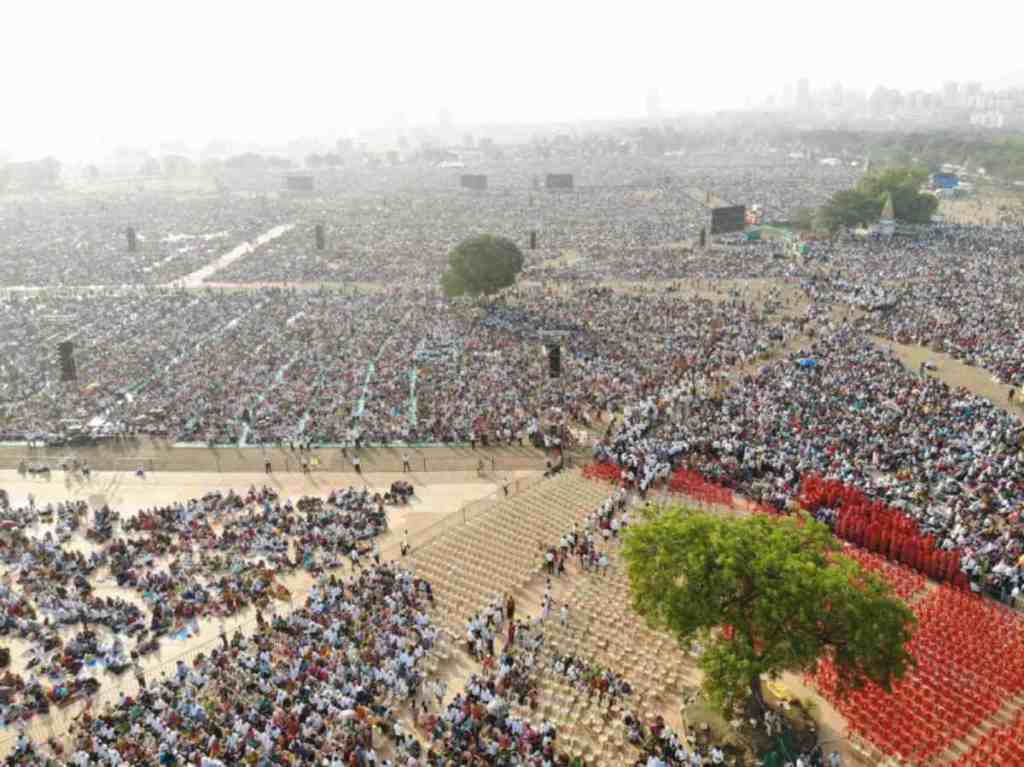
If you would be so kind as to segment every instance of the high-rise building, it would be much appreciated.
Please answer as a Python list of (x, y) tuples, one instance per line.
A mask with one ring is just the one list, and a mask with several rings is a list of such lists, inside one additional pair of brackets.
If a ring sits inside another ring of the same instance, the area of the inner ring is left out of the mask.
[(828, 100), (829, 106), (835, 109), (842, 109), (844, 102), (844, 90), (842, 84), (837, 81), (833, 83), (828, 95)]
[(982, 84), (976, 81), (967, 83), (964, 88), (964, 94), (965, 106), (974, 107), (976, 108), (982, 106)]
[(661, 118), (661, 105), (660, 94), (656, 88), (651, 88), (648, 92), (646, 98), (646, 110), (648, 118), (653, 120)]
[(453, 129), (454, 125), (453, 117), (451, 112), (447, 107), (442, 107), (439, 111), (438, 119), (440, 128), (442, 132), (447, 134)]
[(808, 78), (801, 78), (797, 81), (796, 88), (796, 108), (800, 111), (809, 111), (810, 107), (810, 87)]
[(959, 86), (957, 82), (953, 81), (946, 81), (943, 86), (942, 95), (943, 105), (946, 107), (954, 107), (959, 105)]

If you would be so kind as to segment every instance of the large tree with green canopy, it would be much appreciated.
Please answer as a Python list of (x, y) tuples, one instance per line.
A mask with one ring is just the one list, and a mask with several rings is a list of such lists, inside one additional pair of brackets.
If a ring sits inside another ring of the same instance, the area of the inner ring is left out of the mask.
[(465, 295), (475, 296), (492, 294), (513, 284), (524, 263), (524, 258), (519, 248), (509, 239), (488, 234), (471, 238), (460, 243), (449, 253), (448, 266), (441, 279), (442, 287), (446, 296), (450, 298)]
[(927, 171), (921, 168), (901, 167), (887, 169), (864, 176), (854, 189), (837, 192), (819, 210), (819, 219), (823, 227), (833, 232), (842, 227), (866, 226), (877, 221), (880, 217), (886, 196), (891, 195), (896, 219), (907, 223), (920, 224), (929, 224), (938, 206), (938, 199), (932, 195), (920, 191), (922, 185), (927, 179)]
[(763, 708), (762, 678), (776, 678), (784, 672), (808, 672), (824, 657), (833, 659), (841, 684), (852, 690), (870, 680), (888, 689), (913, 662), (906, 648), (915, 619), (908, 607), (894, 597), (886, 583), (840, 553), (840, 547), (826, 527), (807, 516), (778, 518), (761, 515), (729, 517), (711, 515), (676, 506), (648, 506), (625, 536), (623, 554), (628, 566), (633, 606), (652, 626), (670, 631), (685, 647), (697, 639), (705, 648), (699, 662), (705, 676), (705, 689), (714, 705), (730, 711), (750, 696)]

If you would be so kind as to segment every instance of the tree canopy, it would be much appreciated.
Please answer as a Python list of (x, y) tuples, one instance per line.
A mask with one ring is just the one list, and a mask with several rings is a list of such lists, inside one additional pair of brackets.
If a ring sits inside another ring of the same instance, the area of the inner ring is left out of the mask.
[(487, 234), (471, 238), (460, 243), (449, 253), (448, 266), (441, 279), (442, 287), (446, 296), (450, 298), (465, 295), (475, 296), (492, 294), (513, 284), (524, 263), (524, 257), (520, 250), (510, 239)]
[(855, 689), (870, 680), (888, 689), (913, 661), (905, 647), (915, 620), (912, 611), (894, 597), (886, 583), (839, 553), (839, 546), (826, 527), (806, 516), (779, 519), (760, 515), (724, 518), (677, 507), (648, 506), (624, 538), (623, 556), (627, 562), (634, 608), (653, 626), (669, 630), (683, 645), (697, 639), (705, 647), (700, 662), (710, 700), (725, 711), (733, 708), (751, 695), (763, 708), (761, 677), (776, 678), (784, 671), (810, 672), (821, 657), (832, 658), (842, 685)]
[(927, 178), (926, 170), (917, 168), (904, 167), (887, 169), (864, 176), (855, 189), (842, 191), (833, 195), (821, 209), (819, 215), (823, 227), (833, 232), (842, 227), (866, 226), (879, 220), (886, 195), (891, 195), (896, 219), (904, 222), (922, 224), (930, 222), (938, 206), (938, 200), (932, 195), (920, 192), (920, 188)]

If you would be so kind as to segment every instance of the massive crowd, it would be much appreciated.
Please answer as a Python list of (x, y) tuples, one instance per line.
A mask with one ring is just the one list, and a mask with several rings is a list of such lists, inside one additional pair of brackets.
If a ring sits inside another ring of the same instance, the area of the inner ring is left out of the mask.
[[(269, 210), (256, 200), (237, 196), (135, 192), (116, 195), (51, 195), (44, 198), (21, 199), (0, 206), (0, 286), (72, 286), (162, 284), (198, 269), (232, 248), (277, 224)], [(136, 249), (131, 253), (126, 232), (130, 227), (136, 231)]]
[[(340, 765), (397, 763), (377, 756), (383, 740), (403, 759), (409, 753), (418, 753), (418, 742), (403, 735), (398, 714), (416, 695), (424, 680), (423, 660), (438, 638), (426, 614), (424, 596), (415, 577), (387, 564), (365, 570), (347, 581), (331, 575), (315, 586), (302, 608), (261, 622), (253, 635), (222, 636), (222, 645), (188, 663), (180, 662), (175, 673), (100, 711), (84, 713), (76, 722), (73, 746), (61, 754), (76, 767), (138, 763), (216, 767), (233, 764), (283, 763)], [(45, 765), (48, 757), (25, 738), (15, 751), (13, 765)]]
[[(18, 296), (6, 304), (0, 320), (13, 344), (8, 387), (0, 393), (6, 416), (2, 430), (4, 438), (46, 440), (148, 433), (183, 442), (249, 444), (303, 441), (321, 444), (426, 443), (535, 441), (562, 432), (569, 419), (586, 422), (658, 388), (682, 366), (703, 369), (739, 365), (763, 355), (793, 328), (741, 301), (714, 301), (668, 291), (633, 292), (609, 289), (547, 290), (524, 287), (493, 305), (443, 301), (433, 291), (324, 291), (193, 292), (178, 290), (129, 291), (71, 303), (51, 296)], [(61, 383), (59, 366), (46, 339), (67, 323), (80, 329), (76, 342), (78, 382)], [(549, 380), (542, 346), (554, 331), (562, 346), (563, 371), (560, 379)]]
[[(713, 168), (675, 157), (611, 156), (592, 155), (532, 162), (519, 158), (481, 163), (472, 170), (489, 175), (491, 190), (483, 194), (456, 189), (459, 170), (412, 164), (387, 170), (348, 168), (341, 179), (325, 173), (316, 198), (223, 190), (216, 193), (135, 191), (115, 194), (65, 194), (19, 200), (0, 209), (0, 286), (68, 286), (165, 284), (193, 272), (278, 225), (295, 225), (285, 236), (255, 248), (251, 254), (207, 277), (211, 282), (274, 283), (399, 283), (406, 287), (433, 284), (451, 246), (470, 235), (487, 232), (510, 237), (528, 251), (528, 267), (538, 268), (570, 252), (586, 271), (589, 259), (606, 260), (616, 251), (635, 252), (634, 260), (657, 261), (662, 244), (695, 241), (708, 216), (698, 190), (709, 190), (729, 203), (761, 206), (776, 219), (790, 217), (796, 209), (821, 204), (829, 194), (853, 183), (853, 168), (832, 168), (779, 158), (710, 157)], [(576, 191), (552, 194), (541, 188), (543, 176), (558, 162), (575, 175)], [(315, 248), (315, 225), (325, 226), (325, 250)], [(126, 231), (131, 226), (138, 234), (137, 249), (129, 253)], [(538, 231), (538, 250), (528, 250), (529, 232)], [(636, 266), (631, 275), (650, 279), (659, 276)]]
[[(383, 186), (343, 184), (323, 198), (267, 201), (239, 197), (60, 201), (60, 223), (40, 200), (0, 211), (0, 284), (79, 286), (75, 291), (11, 293), (1, 304), (0, 436), (8, 440), (67, 441), (151, 435), (182, 442), (359, 444), (563, 442), (574, 424), (609, 429), (596, 456), (618, 463), (643, 492), (683, 464), (766, 505), (787, 509), (809, 475), (835, 478), (901, 510), (945, 549), (956, 550), (974, 589), (1012, 602), (1024, 587), (1024, 431), (1019, 420), (986, 400), (906, 367), (869, 339), (878, 335), (951, 353), (1015, 389), (1024, 384), (1020, 305), (1024, 228), (947, 225), (902, 230), (897, 237), (812, 243), (805, 259), (793, 259), (779, 242), (723, 238), (711, 253), (691, 248), (705, 216), (689, 190), (705, 187), (783, 218), (852, 183), (851, 171), (794, 164), (766, 169), (738, 164), (711, 172), (621, 159), (578, 178), (578, 191), (555, 195), (531, 187), (532, 170), (482, 195), (439, 187), (410, 192), (398, 173)], [(73, 503), (41, 508), (0, 505), (0, 557), (11, 575), (0, 587), (1, 633), (30, 643), (32, 674), (3, 678), (0, 719), (15, 722), (94, 690), (99, 669), (122, 672), (165, 637), (254, 605), (261, 624), (117, 705), (80, 720), (70, 764), (430, 764), (569, 764), (554, 726), (528, 721), (543, 634), (499, 605), (466, 628), (481, 669), (455, 698), (426, 717), (422, 743), (398, 722), (404, 705), (418, 718), (433, 688), (421, 667), (438, 636), (425, 612), (431, 586), (393, 567), (374, 565), (345, 583), (329, 571), (380, 556), (373, 539), (388, 526), (384, 498), (351, 489), (291, 502), (254, 487), (246, 495), (216, 493), (120, 519), (115, 511)], [(524, 283), (489, 302), (443, 301), (434, 286), (446, 252), (460, 238), (480, 230), (510, 236), (528, 252)], [(208, 278), (212, 282), (322, 284), (315, 289), (189, 290), (156, 288), (208, 263), (231, 246), (281, 222), (295, 227)], [(622, 497), (596, 512), (589, 528), (552, 541), (545, 560), (553, 577), (577, 554), (582, 568), (608, 566), (599, 538), (618, 534)], [(692, 763), (693, 749), (660, 722), (625, 722), (648, 765)], [(622, 675), (575, 658), (553, 658), (555, 672), (624, 693)], [(303, 607), (285, 616), (262, 617), (292, 598), (281, 577), (299, 568), (321, 579)], [(778, 289), (726, 291), (719, 282), (768, 278), (800, 288), (810, 305), (801, 317)], [(79, 381), (62, 383), (53, 346), (74, 337)], [(103, 567), (132, 598), (102, 597), (89, 581)], [(556, 337), (562, 346), (562, 376), (549, 379), (543, 346)], [(14, 764), (46, 764), (26, 739)], [(131, 225), (140, 233), (139, 252), (127, 255), (122, 228)], [(94, 293), (80, 286), (123, 283), (152, 286)], [(797, 339), (803, 348), (768, 362), (765, 357)], [(315, 249), (313, 227), (325, 224), (327, 248)], [(67, 545), (75, 534), (88, 538), (87, 551)], [(538, 251), (525, 247), (530, 230), (540, 233)]]
[(880, 241), (841, 247), (834, 264), (843, 277), (838, 282), (821, 286), (836, 299), (864, 308), (881, 307), (864, 318), (864, 329), (903, 343), (923, 345), (950, 354), (966, 363), (987, 369), (998, 379), (1012, 388), (1024, 384), (1024, 367), (1021, 362), (1024, 351), (1024, 330), (1019, 311), (1024, 285), (1021, 274), (1024, 263), (1024, 229), (1021, 225), (990, 227), (948, 225), (906, 230), (896, 243)]
[(631, 409), (615, 437), (598, 448), (598, 454), (629, 468), (642, 488), (665, 476), (673, 464), (685, 462), (712, 479), (781, 509), (796, 497), (802, 477), (820, 474), (866, 490), (871, 496), (888, 501), (916, 519), (922, 531), (937, 536), (942, 548), (963, 550), (962, 566), (977, 588), (1006, 599), (1019, 597), (1024, 580), (1024, 532), (1019, 519), (1024, 496), (1019, 455), (1024, 443), (1024, 431), (1019, 420), (980, 397), (904, 367), (892, 353), (881, 350), (847, 325), (825, 334), (807, 348), (768, 364), (725, 390), (710, 391), (680, 386)]
[[(361, 569), (364, 559), (380, 563), (380, 551), (373, 539), (388, 527), (384, 496), (362, 489), (336, 490), (324, 498), (301, 498), (295, 503), (280, 499), (273, 490), (252, 488), (244, 495), (214, 492), (187, 502), (143, 510), (122, 520), (119, 514), (104, 507), (93, 512), (93, 525), (88, 527), (86, 502), (17, 506), (3, 499), (0, 559), (7, 568), (0, 595), (4, 619), (0, 632), (28, 643), (27, 677), (8, 671), (0, 685), (0, 721), (17, 723), (96, 689), (101, 670), (121, 674), (142, 657), (156, 650), (164, 639), (191, 637), (202, 619), (223, 619), (250, 605), (261, 611), (272, 611), (294, 598), (279, 578), (301, 569), (317, 577), (347, 564)], [(114, 595), (94, 576), (102, 568), (119, 590)], [(108, 528), (108, 536), (96, 536), (94, 530)]]

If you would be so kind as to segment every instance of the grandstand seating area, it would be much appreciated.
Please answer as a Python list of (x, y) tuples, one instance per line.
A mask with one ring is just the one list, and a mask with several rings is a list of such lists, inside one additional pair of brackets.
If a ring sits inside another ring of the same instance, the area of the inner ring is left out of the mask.
[[(950, 585), (931, 584), (921, 573), (884, 555), (845, 542), (842, 552), (889, 583), (898, 597), (910, 604), (919, 622), (910, 648), (917, 666), (888, 693), (873, 684), (856, 691), (840, 692), (834, 666), (824, 661), (810, 680), (846, 719), (851, 737), (862, 739), (873, 759), (895, 758), (906, 764), (1024, 765), (1024, 750), (1016, 740), (1024, 729), (1024, 616), (997, 603)], [(718, 493), (696, 473), (678, 469), (668, 483), (669, 490), (695, 503), (727, 510), (740, 505), (724, 487)], [(596, 480), (618, 481), (609, 469), (587, 469), (584, 474)], [(819, 482), (817, 488), (842, 493), (844, 486)], [(820, 503), (822, 507), (843, 505)]]
[(439, 609), (435, 620), (460, 634), (465, 620), (478, 611), (497, 594), (514, 591), (526, 585), (539, 571), (542, 553), (539, 544), (558, 537), (595, 508), (607, 495), (607, 488), (585, 480), (575, 471), (543, 483), (503, 502), (486, 514), (417, 551), (415, 557), (417, 575), (437, 584), (436, 597)]
[[(624, 706), (646, 720), (675, 708), (666, 706), (682, 688), (685, 668), (694, 663), (667, 635), (651, 630), (630, 613), (628, 581), (624, 569), (614, 566), (605, 574), (571, 572), (562, 578), (570, 583), (565, 599), (571, 617), (564, 628), (553, 615), (545, 624), (545, 654), (575, 655), (601, 667), (623, 673), (633, 692), (627, 701), (612, 707), (588, 697), (546, 668), (540, 675), (540, 697), (537, 711), (515, 707), (515, 711), (539, 722), (545, 718), (554, 723), (569, 743), (571, 752), (595, 766), (619, 767), (637, 753), (627, 742), (621, 721)], [(415, 553), (415, 573), (435, 584), (436, 605), (431, 617), (454, 639), (463, 635), (465, 621), (503, 592), (515, 593), (537, 578), (542, 565), (542, 542), (554, 540), (580, 522), (608, 496), (608, 485), (589, 481), (577, 471), (569, 471), (502, 502), (467, 525), (452, 530)]]

